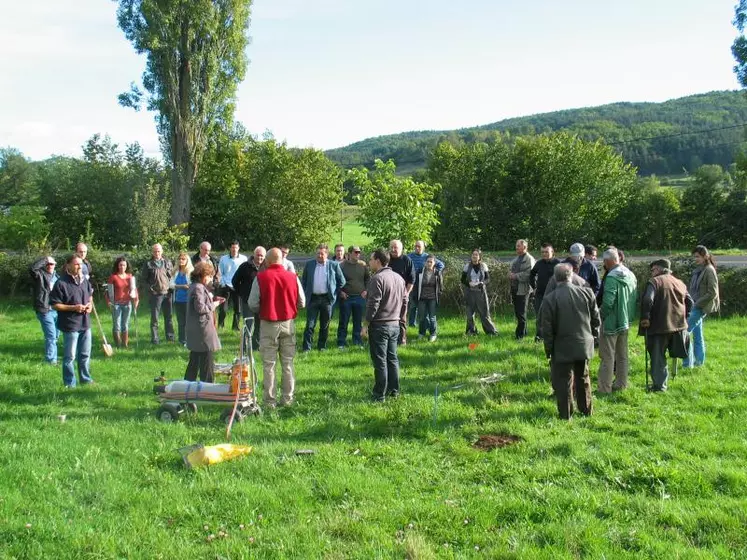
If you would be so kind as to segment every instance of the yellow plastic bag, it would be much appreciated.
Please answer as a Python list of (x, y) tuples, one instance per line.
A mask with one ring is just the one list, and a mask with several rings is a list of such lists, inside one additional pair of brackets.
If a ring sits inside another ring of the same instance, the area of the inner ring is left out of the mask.
[(237, 457), (249, 454), (252, 450), (252, 446), (246, 446), (230, 444), (221, 444), (212, 446), (196, 445), (180, 449), (185, 465), (189, 468), (212, 465)]

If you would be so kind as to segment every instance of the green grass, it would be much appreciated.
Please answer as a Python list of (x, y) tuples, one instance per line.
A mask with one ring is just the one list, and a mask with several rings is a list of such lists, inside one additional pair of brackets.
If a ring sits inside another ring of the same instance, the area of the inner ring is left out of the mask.
[(352, 245), (356, 245), (364, 247), (371, 243), (371, 238), (365, 235), (362, 227), (357, 220), (359, 210), (357, 206), (345, 206), (341, 212), (340, 219), (331, 238), (327, 241), (331, 248), (338, 243), (344, 243), (346, 248)]
[[(114, 359), (103, 359), (97, 342), (92, 367), (96, 385), (63, 391), (60, 368), (41, 365), (42, 342), (38, 323), (29, 307), (3, 302), (0, 313), (0, 558), (640, 558), (743, 558), (747, 552), (747, 370), (744, 364), (746, 318), (706, 321), (709, 358), (705, 368), (680, 372), (667, 394), (645, 394), (642, 341), (631, 337), (631, 389), (595, 401), (595, 415), (566, 422), (557, 419), (540, 348), (531, 342), (514, 342), (510, 317), (498, 317), (499, 337), (475, 339), (480, 345), (470, 352), (461, 317), (443, 318), (437, 343), (415, 342), (401, 349), (403, 397), (378, 406), (368, 402), (373, 376), (366, 351), (333, 349), (296, 358), (298, 406), (252, 419), (234, 427), (233, 442), (255, 447), (251, 455), (205, 469), (186, 471), (175, 449), (198, 441), (209, 445), (225, 441), (218, 408), (206, 407), (173, 426), (156, 421), (152, 379), (162, 371), (170, 378), (180, 378), (186, 365), (187, 351), (168, 344), (116, 352)], [(511, 433), (524, 439), (517, 445), (484, 453), (471, 446), (480, 434)], [(233, 358), (237, 335), (224, 331), (220, 362)], [(473, 380), (497, 372), (507, 377), (497, 384), (481, 386)], [(433, 423), (435, 385), (443, 390)], [(148, 331), (144, 309), (138, 327), (141, 336)], [(314, 456), (296, 456), (297, 449), (314, 449)], [(223, 529), (229, 535), (209, 541)]]

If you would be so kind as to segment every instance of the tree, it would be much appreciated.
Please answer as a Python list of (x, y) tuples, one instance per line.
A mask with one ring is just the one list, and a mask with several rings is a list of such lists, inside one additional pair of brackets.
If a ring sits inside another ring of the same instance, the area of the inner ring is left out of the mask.
[[(158, 112), (156, 120), (164, 155), (172, 170), (172, 197), (171, 220), (173, 224), (189, 223), (191, 213), (191, 194), (208, 139), (216, 126), (230, 126), (233, 116), (236, 87), (244, 77), (247, 63), (245, 49), (248, 43), (248, 30), (251, 0), (119, 0), (118, 25), (139, 54), (145, 53), (147, 58), (146, 70), (143, 75), (143, 87), (148, 92), (147, 109)], [(120, 95), (119, 100), (122, 105), (139, 110), (144, 94), (134, 83), (130, 92)]]
[(191, 231), (193, 241), (206, 239), (218, 247), (227, 246), (236, 238), (248, 247), (260, 244), (270, 247), (286, 242), (300, 250), (309, 250), (327, 239), (338, 219), (342, 198), (342, 178), (338, 167), (319, 151), (312, 149), (292, 149), (272, 139), (257, 141), (239, 127), (229, 135), (223, 135), (209, 146), (195, 186), (194, 201), (194, 215)]
[(354, 169), (349, 172), (353, 182), (359, 190), (358, 198), (360, 207), (359, 219), (365, 234), (373, 238), (373, 244), (386, 247), (391, 239), (400, 239), (405, 247), (420, 239), (430, 244), (432, 231), (439, 222), (438, 215), (438, 206), (433, 200), (441, 186), (415, 181), (408, 177), (397, 177), (395, 164), (391, 160), (386, 163), (376, 159), (374, 169), (370, 171), (365, 169)]
[(747, 39), (744, 34), (744, 30), (747, 23), (747, 0), (740, 0), (735, 7), (735, 18), (732, 22), (741, 34), (735, 40), (732, 46), (732, 53), (736, 61), (734, 71), (737, 75), (738, 80), (742, 87), (747, 87)]
[(2, 148), (0, 152), (0, 209), (16, 205), (26, 205), (35, 204), (38, 198), (38, 193), (35, 182), (35, 172), (33, 164), (26, 159), (19, 150), (11, 148)]

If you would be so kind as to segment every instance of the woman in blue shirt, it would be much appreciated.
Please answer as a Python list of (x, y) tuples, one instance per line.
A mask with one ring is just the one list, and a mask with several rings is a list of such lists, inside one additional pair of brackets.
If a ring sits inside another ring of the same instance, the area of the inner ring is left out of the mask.
[(186, 320), (186, 311), (188, 299), (188, 290), (191, 282), (190, 276), (194, 268), (191, 260), (186, 252), (180, 252), (177, 261), (177, 270), (171, 281), (171, 287), (174, 291), (174, 307), (177, 315), (178, 331), (178, 340), (181, 345), (186, 345), (186, 332), (185, 328)]

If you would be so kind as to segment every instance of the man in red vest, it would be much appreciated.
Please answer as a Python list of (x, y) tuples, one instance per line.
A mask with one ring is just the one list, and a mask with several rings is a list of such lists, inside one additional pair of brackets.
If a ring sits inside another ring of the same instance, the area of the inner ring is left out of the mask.
[(281, 406), (289, 406), (293, 403), (295, 383), (293, 360), (296, 352), (296, 341), (295, 320), (299, 308), (305, 307), (304, 291), (296, 274), (286, 270), (283, 264), (283, 256), (279, 248), (273, 248), (267, 253), (266, 260), (267, 268), (258, 273), (253, 283), (248, 302), (249, 309), (261, 320), (259, 347), (263, 362), (264, 405), (269, 408), (276, 408), (275, 368), (279, 352), (282, 371), (282, 391)]

